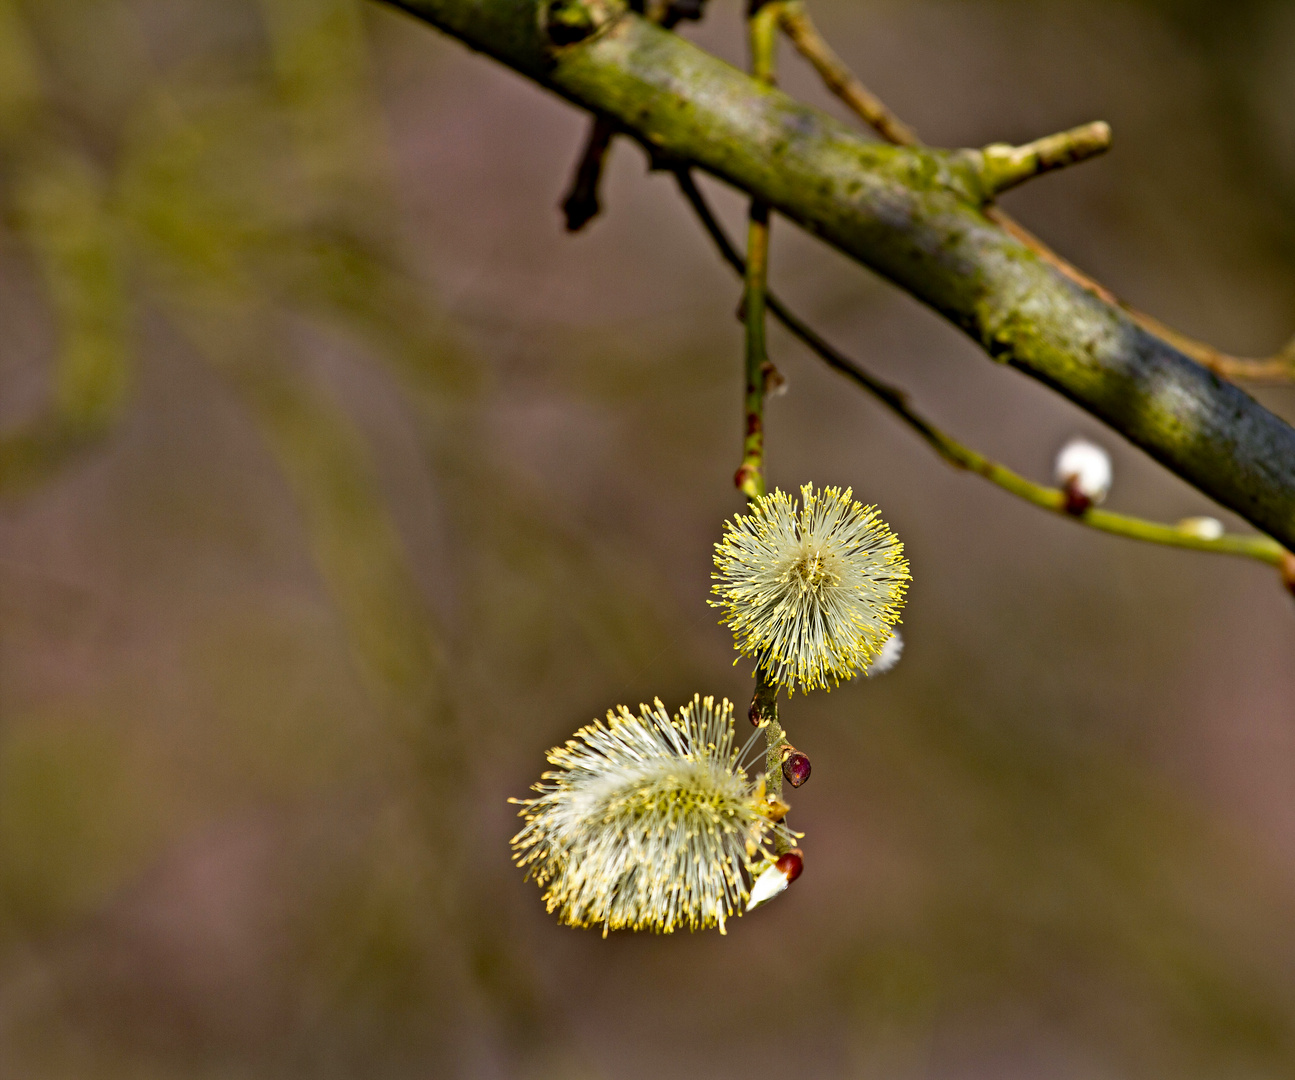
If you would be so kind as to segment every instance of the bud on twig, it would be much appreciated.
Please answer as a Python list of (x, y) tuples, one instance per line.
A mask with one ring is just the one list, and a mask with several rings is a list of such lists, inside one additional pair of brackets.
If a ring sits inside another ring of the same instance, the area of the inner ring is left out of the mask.
[(782, 749), (782, 770), (785, 780), (794, 788), (798, 788), (809, 779), (811, 771), (811, 765), (809, 757), (788, 744)]
[(776, 824), (782, 821), (790, 810), (790, 806), (775, 795), (766, 794), (760, 806), (760, 813), (769, 821)]
[(1105, 152), (1110, 147), (1112, 135), (1110, 126), (1101, 120), (1045, 137), (1021, 146), (1000, 143), (987, 146), (980, 152), (982, 184), (989, 198), (1043, 173), (1082, 161)]
[(557, 48), (564, 48), (583, 42), (603, 30), (612, 21), (613, 12), (606, 0), (552, 0), (543, 10), (542, 21), (543, 28), (551, 44)]
[(1104, 449), (1085, 439), (1077, 438), (1068, 442), (1058, 454), (1055, 465), (1055, 477), (1065, 494), (1064, 510), (1070, 514), (1081, 515), (1092, 506), (1103, 502), (1110, 489), (1112, 474), (1110, 457)]
[(1177, 523), (1177, 527), (1181, 532), (1202, 540), (1216, 540), (1223, 536), (1225, 531), (1222, 522), (1215, 518), (1207, 516), (1197, 516), (1182, 519)]
[(803, 871), (803, 853), (800, 848), (795, 848), (781, 856), (774, 864), (786, 877), (788, 884), (797, 879)]
[(788, 384), (786, 378), (771, 361), (766, 360), (761, 367), (761, 374), (764, 384), (764, 393), (766, 397), (778, 397), (787, 394)]
[(900, 659), (904, 648), (904, 642), (899, 630), (894, 630), (884, 643), (866, 672), (867, 676), (872, 677), (886, 673), (896, 666)]
[(1283, 553), (1280, 569), (1283, 582), (1288, 590), (1295, 596), (1295, 555), (1288, 551)]
[(753, 884), (746, 909), (748, 912), (765, 903), (787, 889), (790, 883), (800, 876), (803, 870), (803, 853), (799, 848), (795, 848), (783, 854), (763, 871)]

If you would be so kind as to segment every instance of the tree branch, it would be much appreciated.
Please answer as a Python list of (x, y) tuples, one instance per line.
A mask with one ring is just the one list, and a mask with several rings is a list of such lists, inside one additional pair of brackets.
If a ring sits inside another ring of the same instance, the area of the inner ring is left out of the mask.
[[(1099, 531), (1158, 544), (1250, 558), (1282, 568), (1293, 556), (1268, 536), (1228, 534), (1205, 536), (1188, 526), (1165, 524), (1091, 507), (1077, 514), (1068, 511), (1065, 491), (1033, 482), (947, 435), (911, 406), (906, 392), (881, 380), (836, 348), (795, 314), (773, 292), (766, 292), (766, 308), (793, 335), (830, 366), (867, 391), (920, 436), (950, 465), (976, 474), (1032, 504)], [(680, 189), (726, 262), (740, 275), (744, 275), (747, 266), (714, 215), (691, 175), (684, 168), (675, 173)]]
[(836, 120), (766, 86), (610, 0), (388, 0), (586, 108), (613, 119), (657, 157), (695, 165), (757, 197), (834, 246), (893, 281), (960, 327), (997, 360), (1014, 366), (1064, 394), (1183, 478), (1289, 547), (1295, 546), (1295, 430), (1246, 395), (1139, 326), (1126, 312), (1085, 290), (986, 216), (981, 153), (880, 145), (865, 141)]
[[(997, 206), (985, 207), (986, 216), (1027, 245), (1062, 274), (1105, 301), (1123, 309), (1139, 326), (1165, 341), (1191, 359), (1224, 378), (1260, 382), (1286, 383), (1295, 378), (1295, 338), (1270, 357), (1246, 358), (1232, 356), (1176, 330), (1119, 298), (1107, 288), (1067, 261)], [(828, 88), (880, 136), (893, 144), (909, 146), (921, 145), (916, 132), (902, 121), (854, 75), (817, 30), (801, 0), (783, 0), (781, 28), (818, 73)]]

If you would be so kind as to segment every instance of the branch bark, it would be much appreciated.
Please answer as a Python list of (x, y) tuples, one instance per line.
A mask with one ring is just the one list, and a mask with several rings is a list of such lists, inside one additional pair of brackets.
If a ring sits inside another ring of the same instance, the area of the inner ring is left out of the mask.
[(611, 119), (659, 159), (701, 167), (771, 206), (943, 314), (1000, 362), (1010, 364), (1064, 394), (1187, 481), (1289, 547), (1295, 547), (1295, 430), (1249, 397), (1136, 324), (1124, 311), (1079, 287), (989, 218), (983, 152), (883, 145), (863, 140), (842, 123), (757, 81), (611, 0), (386, 0), (510, 66), (583, 108)]

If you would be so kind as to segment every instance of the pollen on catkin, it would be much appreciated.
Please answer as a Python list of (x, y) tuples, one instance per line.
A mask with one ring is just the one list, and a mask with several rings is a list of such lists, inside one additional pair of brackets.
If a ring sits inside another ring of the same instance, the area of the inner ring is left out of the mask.
[(517, 801), (526, 824), (512, 840), (515, 860), (541, 888), (547, 909), (567, 925), (639, 930), (667, 933), (679, 929), (725, 928), (725, 920), (742, 911), (749, 896), (749, 881), (775, 856), (769, 845), (779, 837), (788, 845), (793, 835), (780, 820), (787, 807), (766, 800), (762, 776), (749, 780), (742, 761), (751, 745), (736, 747), (732, 704), (698, 696), (672, 717), (659, 700), (636, 716), (622, 705), (548, 753), (552, 766), (534, 787), (539, 797)]
[(834, 686), (869, 668), (893, 633), (910, 576), (902, 545), (873, 508), (852, 500), (852, 490), (829, 487), (817, 491), (809, 483), (801, 488), (801, 502), (778, 490), (754, 501), (748, 511), (727, 522), (716, 550), (712, 607), (720, 607), (740, 654), (754, 658), (768, 683), (792, 690)]

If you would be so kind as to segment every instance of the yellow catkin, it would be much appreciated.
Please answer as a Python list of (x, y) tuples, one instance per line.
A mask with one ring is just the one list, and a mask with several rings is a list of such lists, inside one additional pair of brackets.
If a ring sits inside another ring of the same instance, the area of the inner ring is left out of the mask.
[(732, 704), (697, 696), (672, 718), (659, 700), (636, 716), (623, 706), (583, 729), (547, 756), (553, 768), (534, 787), (539, 797), (517, 801), (526, 824), (512, 840), (516, 861), (540, 887), (547, 910), (568, 925), (662, 932), (720, 927), (744, 907), (751, 879), (773, 856), (770, 845), (776, 836), (791, 839), (786, 824), (771, 822), (761, 778), (749, 779), (741, 761), (747, 749), (736, 747)]
[(739, 653), (755, 658), (768, 683), (790, 689), (829, 688), (867, 671), (898, 623), (910, 574), (902, 544), (873, 508), (852, 500), (852, 490), (829, 487), (816, 492), (809, 483), (801, 488), (801, 502), (778, 490), (755, 501), (748, 512), (728, 521), (716, 550), (712, 605), (723, 610), (722, 622), (732, 630)]

